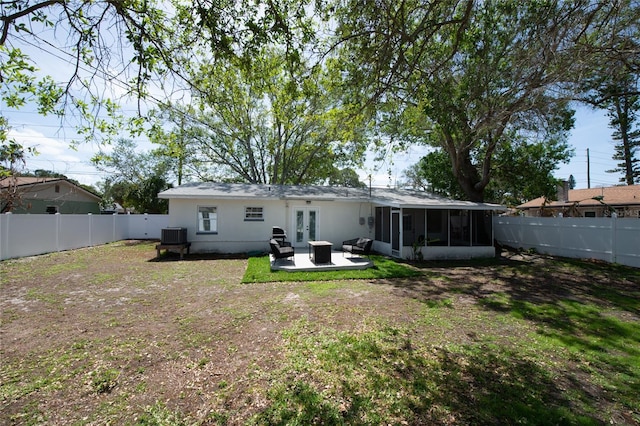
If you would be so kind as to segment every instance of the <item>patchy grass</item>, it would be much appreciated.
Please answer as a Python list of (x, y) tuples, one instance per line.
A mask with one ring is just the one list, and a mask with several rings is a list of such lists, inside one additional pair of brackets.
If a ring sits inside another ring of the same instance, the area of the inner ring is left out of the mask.
[(406, 278), (420, 276), (421, 272), (407, 265), (386, 257), (372, 254), (371, 258), (374, 263), (374, 267), (360, 270), (316, 271), (271, 271), (270, 266), (270, 260), (269, 256), (254, 257), (249, 258), (247, 269), (242, 280), (243, 283), (288, 282), (317, 281), (331, 281), (398, 278)]
[(553, 374), (536, 360), (512, 349), (485, 343), (458, 345), (431, 345), (414, 335), (410, 329), (375, 323), (354, 332), (341, 332), (316, 328), (306, 320), (284, 332), (287, 338), (286, 351), (287, 362), (276, 376), (268, 393), (272, 401), (268, 408), (251, 418), (254, 424), (314, 424), (322, 422), (332, 424), (442, 424), (510, 424), (527, 418), (529, 424), (597, 424), (595, 420), (564, 407), (568, 401), (557, 401), (559, 391), (554, 382)]
[[(377, 257), (378, 276), (336, 278), (323, 274), (293, 282), (273, 278), (290, 273), (264, 273), (269, 266), (252, 260), (193, 255), (180, 262), (175, 255), (156, 261), (154, 243), (129, 241), (93, 248), (0, 262), (0, 359), (0, 424), (251, 425), (276, 424), (423, 424), (640, 425), (640, 271), (615, 265), (558, 259), (526, 254), (478, 262), (427, 262), (412, 266)], [(242, 282), (250, 272), (266, 282)]]

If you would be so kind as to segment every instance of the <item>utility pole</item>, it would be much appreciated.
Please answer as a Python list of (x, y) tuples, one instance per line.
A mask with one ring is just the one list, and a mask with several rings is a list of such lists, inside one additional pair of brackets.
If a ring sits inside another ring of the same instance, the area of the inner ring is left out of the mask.
[(586, 151), (587, 155), (587, 183), (589, 189), (590, 187), (590, 160), (589, 149), (588, 147)]
[(178, 186), (182, 185), (182, 181), (183, 169), (185, 144), (184, 137), (184, 113), (181, 117), (180, 131), (178, 145), (179, 152), (178, 153)]

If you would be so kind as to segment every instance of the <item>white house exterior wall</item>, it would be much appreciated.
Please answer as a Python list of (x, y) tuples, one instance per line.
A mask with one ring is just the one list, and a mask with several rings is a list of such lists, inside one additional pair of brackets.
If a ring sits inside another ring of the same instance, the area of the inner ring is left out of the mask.
[[(286, 214), (287, 222), (284, 227), (288, 234), (289, 240), (293, 241), (295, 237), (295, 220), (294, 213), (297, 208), (313, 208), (317, 209), (319, 222), (317, 240), (323, 240), (333, 242), (333, 249), (340, 249), (343, 241), (354, 238), (363, 237), (370, 237), (374, 231), (366, 225), (366, 220), (370, 213), (370, 203), (325, 201), (312, 201), (308, 203), (302, 200), (287, 200), (288, 205)], [(364, 218), (364, 224), (360, 225), (360, 217)]]
[[(343, 240), (359, 237), (369, 237), (374, 230), (368, 228), (366, 219), (370, 214), (370, 204), (354, 202), (349, 203), (330, 201), (312, 201), (308, 203), (304, 200), (273, 200), (257, 199), (253, 202), (249, 199), (182, 199), (176, 198), (169, 201), (170, 227), (187, 227), (188, 239), (191, 243), (191, 252), (245, 253), (252, 251), (269, 251), (269, 242), (273, 226), (282, 227), (287, 233), (289, 242), (295, 239), (294, 213), (296, 208), (315, 208), (319, 212), (317, 240), (326, 240), (332, 242), (335, 248), (340, 248)], [(217, 234), (197, 233), (197, 212), (199, 206), (212, 206), (217, 208)], [(263, 221), (244, 221), (245, 207), (263, 207)], [(360, 217), (364, 217), (365, 225), (360, 225)], [(302, 246), (306, 247), (306, 241)]]

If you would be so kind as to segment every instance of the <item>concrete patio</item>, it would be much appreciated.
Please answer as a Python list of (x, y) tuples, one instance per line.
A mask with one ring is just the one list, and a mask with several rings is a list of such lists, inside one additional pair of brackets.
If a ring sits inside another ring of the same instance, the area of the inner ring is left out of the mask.
[(287, 271), (318, 271), (341, 270), (349, 270), (364, 269), (374, 266), (373, 261), (365, 257), (361, 257), (339, 251), (335, 251), (331, 253), (331, 263), (315, 264), (311, 261), (309, 254), (305, 251), (296, 254), (293, 258), (274, 259), (272, 254), (270, 255), (272, 271), (282, 270)]

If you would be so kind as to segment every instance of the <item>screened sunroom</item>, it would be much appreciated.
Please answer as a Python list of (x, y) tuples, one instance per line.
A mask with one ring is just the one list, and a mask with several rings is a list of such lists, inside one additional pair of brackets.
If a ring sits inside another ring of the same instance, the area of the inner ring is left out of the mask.
[(482, 204), (477, 204), (466, 208), (412, 207), (375, 206), (375, 236), (374, 248), (380, 252), (407, 259), (466, 259), (478, 257), (490, 257), (494, 255), (493, 240), (492, 217), (498, 206)]

